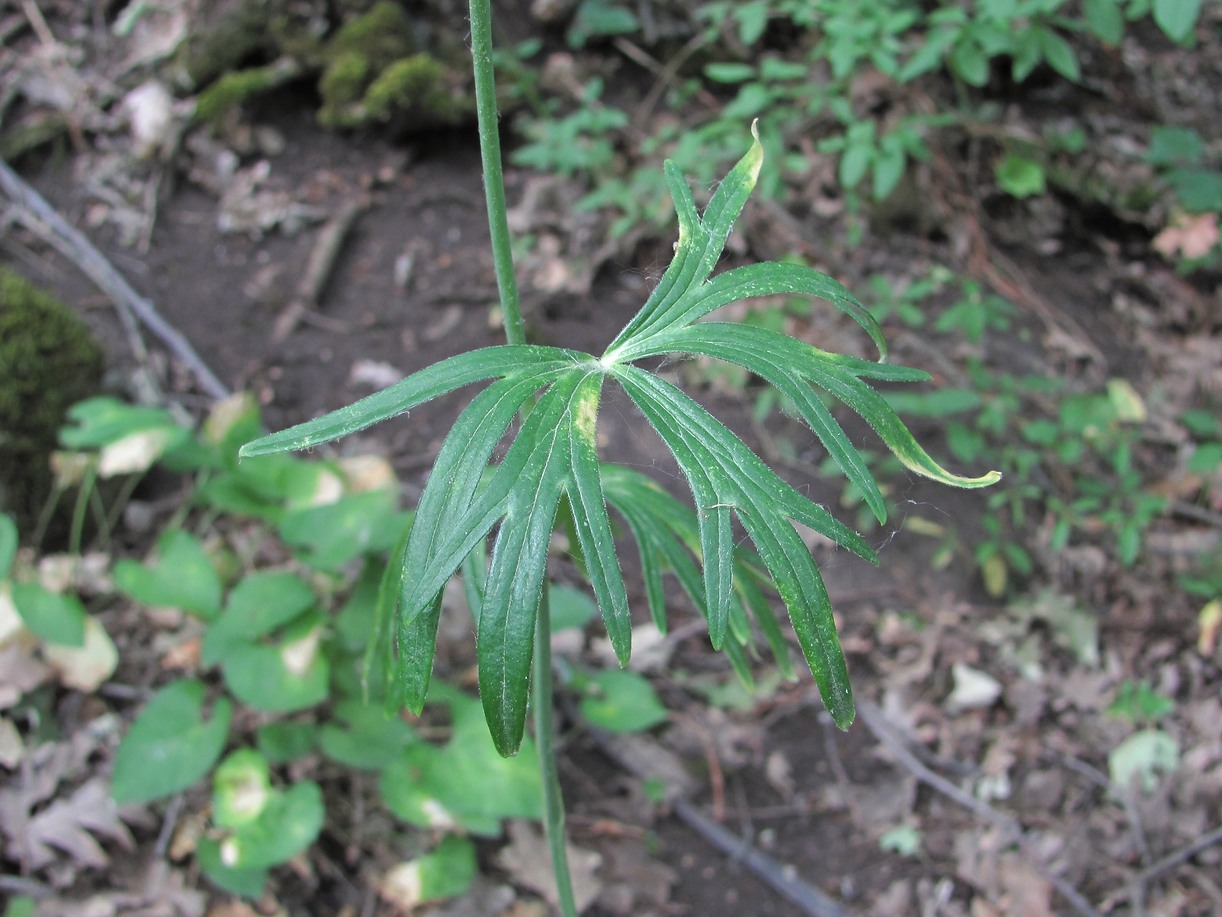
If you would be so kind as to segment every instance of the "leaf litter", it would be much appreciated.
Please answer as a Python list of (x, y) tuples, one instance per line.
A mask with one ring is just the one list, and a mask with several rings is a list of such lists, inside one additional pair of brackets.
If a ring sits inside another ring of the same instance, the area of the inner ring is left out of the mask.
[[(916, 572), (898, 601), (853, 608), (854, 670), (872, 669), (880, 708), (917, 760), (965, 794), (961, 800), (922, 790), (912, 768), (864, 738), (842, 749), (853, 806), (838, 805), (830, 788), (820, 818), (846, 811), (855, 819), (842, 842), (862, 857), (882, 857), (878, 837), (902, 823), (921, 833), (923, 862), (900, 877), (856, 895), (862, 912), (997, 915), (1065, 912), (1051, 875), (1081, 889), (1101, 912), (1118, 912), (1132, 905), (1130, 886), (1140, 885), (1149, 913), (1194, 915), (1216, 902), (1220, 847), (1207, 845), (1178, 860), (1222, 821), (1222, 705), (1218, 698), (1217, 615), (1202, 615), (1199, 632), (1183, 610), (1159, 604), (1171, 570), (1216, 549), (1216, 536), (1201, 548), (1173, 536), (1213, 535), (1207, 526), (1182, 524), (1155, 531), (1167, 548), (1165, 562), (1151, 557), (1140, 571), (1116, 569), (1086, 546), (1057, 560), (1061, 587), (1094, 580), (1094, 597), (1079, 603), (1060, 593), (1038, 594), (1024, 608), (941, 604), (938, 584)], [(13, 704), (55, 675), (31, 644), (9, 641), (0, 650), (0, 749), (7, 749), (0, 812), (8, 856), (65, 886), (150, 833), (140, 817), (99, 805), (99, 765), (114, 728), (107, 720), (85, 720), (64, 740), (23, 749), (28, 723)], [(791, 814), (779, 822), (783, 850), (787, 824), (806, 825), (797, 804), (813, 779), (805, 766), (821, 758), (812, 738), (820, 733), (805, 699), (781, 696), (709, 718), (730, 785), (773, 795), (744, 811), (787, 805)], [(1201, 391), (1222, 395), (1222, 353), (1206, 306), (1166, 274), (1107, 265), (1149, 298), (1116, 295), (1114, 314), (1135, 316), (1135, 345), (1156, 364), (1178, 367), (1159, 380), (1164, 405), (1190, 404)], [(575, 224), (569, 207), (544, 204), (567, 192), (539, 187), (517, 217), (543, 239), (527, 269), (544, 290), (563, 295), (585, 294), (607, 253), (589, 254), (597, 230)], [(665, 910), (675, 875), (632, 841), (580, 836), (602, 856), (600, 906), (618, 914)], [(61, 111), (106, 135), (99, 80), (61, 47), (40, 50), (12, 78), (28, 101)], [(291, 180), (257, 165), (240, 170), (225, 173), (251, 191), (252, 210), (236, 200), (227, 224), (246, 232), (276, 234), (315, 217), (288, 189)], [(111, 224), (135, 239), (149, 219), (121, 163), (103, 163), (92, 193)], [(1176, 699), (1175, 710), (1153, 727), (1135, 728), (1106, 714), (1122, 681), (1141, 676)], [(1153, 243), (1166, 257), (1190, 257), (1217, 234), (1215, 215), (1172, 215)], [(467, 904), (456, 903), (443, 913), (497, 914), (514, 906), (514, 891), (480, 879)], [(672, 727), (653, 743), (666, 755), (703, 766), (707, 750), (699, 738)], [(183, 913), (201, 913), (200, 892), (182, 892), (183, 873), (163, 870), (163, 888), (177, 887)], [(968, 703), (947, 704), (958, 688), (954, 672), (984, 674)], [(610, 878), (649, 875), (649, 903), (614, 898), (635, 881)], [(1138, 740), (1137, 763), (1113, 768), (1109, 758), (1143, 732), (1161, 736)], [(133, 49), (124, 62), (159, 59), (165, 39), (150, 34), (146, 49)], [(1179, 469), (1175, 493), (1200, 494), (1203, 483)], [(98, 905), (121, 908), (121, 892), (94, 895)], [(703, 658), (686, 646), (676, 654), (680, 664)], [(94, 673), (81, 682), (93, 692), (107, 677)], [(1026, 846), (1016, 844), (1015, 820), (1026, 828)], [(71, 914), (67, 899), (43, 905)], [(1151, 67), (1149, 79), (1168, 80), (1165, 69)], [(1222, 511), (1215, 481), (1211, 511)], [(385, 374), (394, 363), (369, 363)], [(824, 786), (843, 789), (828, 773)], [(801, 868), (818, 870), (814, 857)]]

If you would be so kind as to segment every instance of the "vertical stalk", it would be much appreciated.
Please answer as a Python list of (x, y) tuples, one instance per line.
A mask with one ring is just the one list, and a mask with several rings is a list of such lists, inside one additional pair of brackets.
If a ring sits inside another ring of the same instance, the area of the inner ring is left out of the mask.
[(551, 662), (550, 612), (546, 585), (542, 593), (535, 628), (535, 643), (533, 659), (532, 694), (536, 744), (543, 787), (545, 824), (561, 912), (564, 917), (578, 917), (573, 893), (565, 840), (565, 810), (558, 774), (554, 744), (553, 701)]
[(495, 271), (500, 295), (503, 321), (507, 344), (525, 344), (525, 331), (514, 270), (508, 224), (500, 146), (491, 32), (490, 0), (470, 0), (471, 35), (477, 118), (484, 184)]
[[(478, 129), (492, 249), (507, 344), (525, 344), (525, 331), (514, 270), (507, 217), (500, 147), (492, 49), (490, 0), (470, 0), (471, 35)], [(543, 791), (545, 824), (562, 917), (578, 917), (572, 887), (565, 842), (565, 812), (555, 756), (551, 660), (550, 609), (546, 586), (542, 592), (536, 620), (532, 669), (532, 697), (536, 745)]]

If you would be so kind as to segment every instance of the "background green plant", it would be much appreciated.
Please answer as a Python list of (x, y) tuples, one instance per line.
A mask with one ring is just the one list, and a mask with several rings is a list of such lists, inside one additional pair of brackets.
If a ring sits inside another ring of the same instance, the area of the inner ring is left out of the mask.
[[(569, 96), (539, 92), (536, 84), (516, 96), (529, 102), (516, 118), (527, 141), (512, 153), (513, 161), (546, 172), (571, 175), (585, 162), (589, 190), (581, 206), (615, 211), (614, 234), (643, 225), (660, 227), (666, 213), (655, 205), (662, 189), (649, 163), (663, 154), (700, 183), (712, 181), (737, 155), (734, 137), (742, 121), (760, 117), (765, 145), (779, 167), (760, 189), (767, 196), (779, 196), (786, 184), (800, 182), (811, 167), (811, 157), (791, 154), (805, 138), (816, 138), (819, 150), (836, 155), (838, 182), (851, 205), (862, 194), (878, 201), (892, 194), (911, 165), (930, 157), (929, 138), (945, 133), (950, 141), (985, 120), (995, 86), (1006, 81), (1020, 85), (1043, 71), (1076, 83), (1082, 76), (1077, 47), (1093, 44), (1111, 48), (1120, 44), (1131, 24), (1149, 17), (1172, 42), (1190, 45), (1201, 7), (1195, 0), (1092, 0), (1081, 5), (1057, 0), (947, 0), (930, 9), (912, 0), (860, 4), (844, 0), (814, 4), (792, 0), (755, 0), (745, 3), (711, 2), (698, 5), (691, 21), (677, 24), (674, 31), (688, 37), (672, 79), (655, 103), (671, 116), (646, 122), (630, 102), (604, 99), (603, 80), (595, 76)], [(674, 53), (671, 33), (656, 27), (632, 3), (589, 0), (580, 4), (566, 38), (572, 47), (590, 48), (608, 40), (629, 38), (640, 47), (657, 48), (661, 60)], [(904, 94), (882, 114), (852, 86), (855, 78), (870, 69), (896, 84), (921, 87), (947, 77), (959, 91), (936, 115), (905, 105)], [(1057, 140), (1025, 140), (1019, 149), (1001, 148), (996, 178), (1000, 188), (1018, 197), (1042, 192), (1046, 186), (1046, 158), (1063, 147)], [(1173, 172), (1168, 178), (1179, 194), (1212, 195), (1213, 184), (1198, 160), (1184, 161), (1182, 152), (1169, 153)], [(502, 68), (517, 86), (523, 67)], [(533, 55), (537, 44), (520, 49)]]

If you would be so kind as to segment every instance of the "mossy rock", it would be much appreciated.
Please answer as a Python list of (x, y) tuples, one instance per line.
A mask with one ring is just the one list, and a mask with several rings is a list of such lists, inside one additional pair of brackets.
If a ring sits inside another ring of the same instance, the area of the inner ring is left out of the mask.
[(98, 391), (104, 366), (102, 351), (82, 322), (66, 304), (6, 268), (0, 266), (0, 365), (5, 369), (0, 375), (0, 511), (14, 512), (22, 529), (29, 532), (52, 487), (49, 457), (57, 444), (57, 435), (70, 405)]
[(373, 123), (386, 123), (399, 130), (418, 130), (458, 124), (473, 113), (473, 97), (466, 74), (466, 64), (451, 66), (433, 52), (437, 45), (426, 22), (410, 18), (401, 6), (391, 2), (379, 2), (364, 14), (344, 24), (327, 44), (328, 61), (318, 83), (322, 102), (318, 116), (320, 124), (329, 128), (351, 128)]

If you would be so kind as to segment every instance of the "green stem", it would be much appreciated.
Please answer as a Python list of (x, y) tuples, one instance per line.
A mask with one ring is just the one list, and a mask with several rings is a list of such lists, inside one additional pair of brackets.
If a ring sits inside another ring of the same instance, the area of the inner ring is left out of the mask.
[(525, 344), (525, 330), (515, 276), (507, 217), (501, 156), (492, 46), (490, 0), (470, 0), (471, 36), (478, 129), (494, 265), (501, 301), (504, 328), (508, 344)]
[[(492, 249), (507, 343), (525, 344), (525, 330), (514, 269), (507, 217), (500, 144), (491, 33), (490, 0), (470, 0), (471, 36), (478, 129)], [(543, 588), (535, 628), (532, 683), (536, 747), (539, 760), (544, 800), (544, 818), (562, 917), (578, 917), (572, 887), (565, 842), (565, 811), (556, 762), (554, 735), (551, 659), (550, 612), (547, 591)]]
[(546, 830), (557, 888), (559, 904), (563, 917), (577, 917), (565, 842), (565, 809), (557, 770), (554, 736), (551, 658), (550, 611), (547, 590), (545, 586), (540, 602), (535, 628), (535, 644), (533, 660), (533, 709), (536, 742), (544, 793), (544, 810)]

